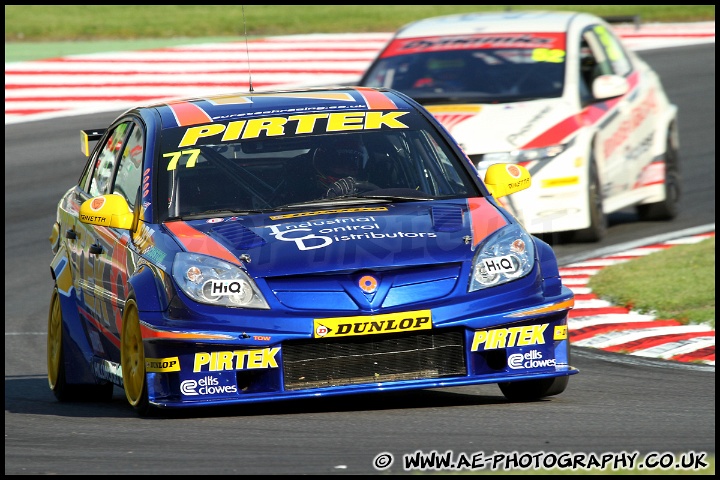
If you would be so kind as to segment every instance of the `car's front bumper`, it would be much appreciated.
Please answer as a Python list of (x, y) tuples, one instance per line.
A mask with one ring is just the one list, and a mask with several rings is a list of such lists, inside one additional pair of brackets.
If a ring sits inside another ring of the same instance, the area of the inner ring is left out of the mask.
[(364, 333), (340, 338), (318, 338), (305, 334), (272, 334), (250, 331), (225, 335), (226, 339), (220, 339), (194, 340), (169, 339), (163, 334), (144, 339), (149, 401), (157, 407), (188, 407), (246, 403), (359, 393), (408, 390), (496, 383), (565, 376), (578, 373), (569, 363), (570, 347), (567, 326), (567, 314), (572, 305), (572, 294), (563, 288), (563, 295), (546, 303), (533, 315), (528, 309), (508, 312), (488, 318), (474, 318), (457, 322), (447, 321), (428, 329), (391, 333), (366, 334), (373, 329), (372, 316), (364, 324), (355, 317), (355, 329)]

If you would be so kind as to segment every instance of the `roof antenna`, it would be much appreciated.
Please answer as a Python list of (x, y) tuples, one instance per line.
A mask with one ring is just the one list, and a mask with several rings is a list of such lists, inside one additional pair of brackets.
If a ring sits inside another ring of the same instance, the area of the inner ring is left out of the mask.
[(252, 81), (250, 66), (249, 49), (248, 43), (246, 23), (245, 20), (244, 5), (242, 5), (243, 22), (245, 31), (246, 48), (247, 56), (247, 63), (249, 79), (249, 90), (251, 93), (254, 92)]

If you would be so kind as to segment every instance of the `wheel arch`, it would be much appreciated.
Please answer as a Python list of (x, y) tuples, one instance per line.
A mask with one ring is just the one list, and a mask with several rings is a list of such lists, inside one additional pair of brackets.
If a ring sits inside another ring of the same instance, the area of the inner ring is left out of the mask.
[[(146, 263), (139, 266), (135, 272), (128, 278), (128, 287), (127, 298), (134, 296), (139, 312), (146, 311), (163, 311), (167, 309), (169, 305), (169, 301), (172, 295), (172, 289), (170, 276), (163, 271)], [(138, 295), (137, 292), (142, 292), (142, 295)]]
[(94, 352), (83, 326), (84, 321), (81, 316), (77, 294), (72, 277), (71, 264), (66, 247), (61, 246), (51, 262), (50, 266), (51, 274), (55, 284), (53, 290), (57, 289), (58, 300), (62, 317), (61, 338), (62, 360), (65, 366), (65, 376), (68, 384), (95, 384), (98, 380), (94, 373), (91, 365)]
[(653, 151), (654, 157), (664, 156), (666, 149), (667, 141), (667, 133), (670, 132), (670, 139), (676, 151), (678, 151), (680, 147), (679, 130), (678, 109), (676, 105), (670, 104), (668, 108), (657, 117), (656, 122), (656, 134), (653, 139)]
[(587, 179), (590, 179), (590, 169), (594, 161), (599, 180), (600, 186), (603, 187), (606, 174), (605, 169), (605, 163), (598, 145), (597, 131), (595, 132), (589, 142), (589, 147), (587, 161)]
[(545, 296), (556, 296), (562, 294), (562, 283), (555, 253), (551, 246), (547, 243), (535, 236), (534, 240), (536, 247), (541, 274), (544, 284)]

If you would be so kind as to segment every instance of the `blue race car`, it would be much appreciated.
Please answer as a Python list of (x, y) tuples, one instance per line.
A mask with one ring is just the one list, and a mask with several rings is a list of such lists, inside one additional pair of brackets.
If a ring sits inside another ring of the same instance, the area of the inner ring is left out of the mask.
[(79, 180), (60, 198), (51, 236), (53, 290), (49, 313), (47, 354), (49, 386), (59, 401), (112, 399), (114, 385), (123, 388), (128, 401), (141, 417), (158, 413), (161, 409), (225, 405), (327, 396), (497, 383), (509, 401), (525, 401), (562, 393), (576, 369), (569, 365), (568, 313), (575, 303), (572, 292), (562, 284), (551, 246), (528, 234), (497, 199), (531, 186), (530, 174), (522, 165), (498, 164), (489, 168), (483, 181), (462, 150), (435, 118), (410, 97), (391, 89), (349, 87), (219, 95), (136, 107), (122, 114), (107, 128), (81, 131), (82, 147), (88, 158)]

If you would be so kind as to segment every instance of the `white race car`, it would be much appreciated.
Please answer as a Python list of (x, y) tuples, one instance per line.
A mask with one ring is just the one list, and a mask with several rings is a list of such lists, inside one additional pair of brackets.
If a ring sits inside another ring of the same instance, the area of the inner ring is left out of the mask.
[(668, 220), (676, 217), (681, 182), (679, 173), (677, 107), (669, 101), (658, 76), (647, 63), (625, 47), (606, 21), (591, 14), (567, 12), (508, 12), (465, 14), (424, 19), (401, 28), (381, 51), (361, 79), (360, 85), (389, 87), (404, 92), (425, 106), (453, 134), (482, 176), (491, 164), (513, 162), (526, 166), (532, 174), (533, 186), (505, 200), (508, 207), (532, 234), (564, 233), (563, 239), (573, 241), (599, 241), (607, 232), (607, 214), (634, 206), (641, 220)]

